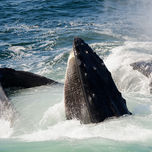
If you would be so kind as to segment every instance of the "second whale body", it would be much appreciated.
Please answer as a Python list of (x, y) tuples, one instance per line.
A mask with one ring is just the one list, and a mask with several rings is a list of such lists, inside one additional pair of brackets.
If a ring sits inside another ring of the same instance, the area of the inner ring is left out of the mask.
[(105, 120), (110, 117), (118, 117), (127, 114), (131, 114), (127, 108), (125, 99), (123, 98), (121, 94), (118, 90), (112, 78), (111, 74), (106, 67), (103, 61), (83, 40), (79, 38), (74, 38), (73, 49), (69, 56), (66, 74), (65, 81), (64, 89), (64, 93), (65, 111), (67, 119), (77, 119), (81, 121), (81, 123), (87, 124), (88, 123), (97, 123)]
[(137, 70), (138, 71), (148, 78), (150, 79), (150, 85), (149, 83), (150, 88), (150, 92), (152, 95), (152, 60), (149, 60), (145, 61), (141, 61), (135, 62), (129, 65), (133, 67), (133, 70)]
[(147, 77), (150, 78), (152, 77), (152, 60), (148, 60), (146, 61), (141, 61), (135, 62), (131, 64), (130, 65), (134, 68), (132, 69), (136, 70), (140, 72)]
[(43, 76), (38, 75), (30, 72), (24, 71), (19, 71), (9, 68), (0, 68), (0, 82), (3, 88), (29, 88), (43, 85), (52, 84), (57, 84), (57, 82), (51, 79), (47, 78)]
[(12, 89), (18, 89), (29, 88), (44, 85), (48, 85), (58, 84), (57, 82), (51, 79), (49, 79), (45, 77), (29, 72), (23, 71), (19, 71), (9, 68), (0, 68), (0, 118), (11, 121), (11, 125), (13, 125), (13, 121), (15, 120), (16, 111), (14, 108), (13, 104), (9, 101), (7, 95), (6, 97), (7, 91), (6, 89), (5, 91), (3, 90), (7, 88)]
[(7, 93), (7, 89), (5, 88), (14, 89), (12, 90), (17, 89), (29, 88), (44, 85), (50, 85), (59, 84), (59, 83), (51, 79), (29, 72), (25, 71), (19, 71), (9, 68), (0, 68), (0, 118), (2, 118), (6, 120), (10, 120), (12, 126), (14, 119), (15, 121), (15, 114), (16, 112), (14, 108), (12, 103), (9, 101), (7, 96), (6, 95)]

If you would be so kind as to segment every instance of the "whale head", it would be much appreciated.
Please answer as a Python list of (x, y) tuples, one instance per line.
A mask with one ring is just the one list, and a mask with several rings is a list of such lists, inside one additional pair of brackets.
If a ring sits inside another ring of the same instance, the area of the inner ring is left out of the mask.
[(73, 49), (70, 54), (67, 65), (66, 75), (65, 78), (64, 93), (65, 111), (67, 119), (77, 119), (81, 121), (81, 123), (95, 123), (100, 122), (110, 117), (116, 116), (120, 116), (126, 114), (132, 114), (128, 110), (126, 106), (126, 101), (122, 98), (121, 94), (118, 90), (112, 78), (110, 73), (106, 67), (102, 59), (93, 51), (89, 45), (85, 43), (81, 38), (75, 38), (73, 44)]

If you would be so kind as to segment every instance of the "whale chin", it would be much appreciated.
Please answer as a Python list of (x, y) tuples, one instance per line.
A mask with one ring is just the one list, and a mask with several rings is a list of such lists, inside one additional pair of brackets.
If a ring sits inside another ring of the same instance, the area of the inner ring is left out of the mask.
[(103, 61), (83, 40), (79, 38), (74, 38), (73, 49), (70, 54), (67, 67), (65, 81), (64, 89), (64, 93), (65, 111), (67, 119), (77, 119), (86, 124), (89, 123), (97, 123), (105, 120), (110, 117), (118, 117), (127, 114), (132, 114), (128, 110), (126, 105), (126, 101), (118, 90), (112, 78), (111, 74), (106, 67)]

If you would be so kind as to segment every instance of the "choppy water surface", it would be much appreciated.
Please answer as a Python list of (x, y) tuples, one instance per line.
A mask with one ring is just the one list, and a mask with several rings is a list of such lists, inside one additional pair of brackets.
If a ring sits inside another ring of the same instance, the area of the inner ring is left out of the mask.
[(78, 120), (72, 120), (68, 121), (65, 119), (63, 97), (63, 86), (45, 86), (28, 89), (19, 90), (10, 94), (10, 99), (17, 111), (16, 120), (13, 127), (10, 127), (10, 122), (0, 119), (0, 152), (35, 152), (59, 151), (72, 152), (94, 152), (98, 151), (113, 152), (148, 152), (152, 151), (152, 97), (149, 93), (149, 80), (145, 77), (136, 71), (133, 71), (129, 64), (135, 61), (152, 59), (152, 33), (151, 29), (152, 25), (152, 0), (146, 0), (80, 0), (30, 0), (1, 0), (0, 5), (0, 67), (8, 67), (32, 72), (46, 76), (64, 84), (64, 76), (69, 53), (72, 48), (72, 44), (73, 38), (77, 36), (82, 38), (103, 58), (115, 81), (119, 89), (127, 101), (128, 108), (133, 114), (132, 116), (106, 120), (102, 123), (96, 124), (82, 125)]

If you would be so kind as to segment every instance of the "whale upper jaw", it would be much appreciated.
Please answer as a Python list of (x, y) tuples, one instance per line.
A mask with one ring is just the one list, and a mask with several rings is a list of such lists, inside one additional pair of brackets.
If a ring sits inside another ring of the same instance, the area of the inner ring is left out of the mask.
[(125, 99), (123, 99), (121, 95), (113, 81), (110, 73), (106, 67), (103, 61), (99, 57), (83, 40), (79, 38), (74, 38), (73, 49), (70, 55), (68, 62), (65, 80), (64, 93), (65, 106), (66, 116), (67, 119), (71, 119), (75, 118), (80, 120), (83, 123), (95, 123), (100, 122), (110, 117), (117, 116), (121, 116), (125, 114), (131, 114), (127, 108)]

